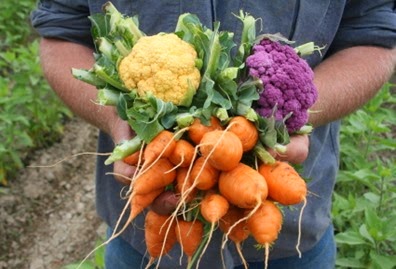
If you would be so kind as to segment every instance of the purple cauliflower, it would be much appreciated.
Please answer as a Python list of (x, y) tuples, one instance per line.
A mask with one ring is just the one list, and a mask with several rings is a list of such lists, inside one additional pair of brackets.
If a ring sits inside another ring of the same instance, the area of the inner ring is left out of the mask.
[(285, 122), (287, 128), (290, 133), (297, 131), (308, 122), (308, 110), (314, 103), (318, 96), (317, 90), (313, 82), (314, 73), (306, 61), (300, 57), (291, 46), (282, 44), (268, 39), (264, 39), (258, 44), (253, 47), (253, 53), (247, 58), (246, 63), (249, 71), (249, 75), (260, 79), (263, 83), (263, 90), (260, 94), (260, 98), (256, 104), (255, 109), (261, 116), (266, 117), (274, 116), (278, 121), (287, 118)]

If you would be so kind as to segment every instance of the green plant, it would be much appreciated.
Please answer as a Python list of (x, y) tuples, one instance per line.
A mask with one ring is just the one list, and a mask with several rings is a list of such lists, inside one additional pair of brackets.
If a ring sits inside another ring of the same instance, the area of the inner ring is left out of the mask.
[(0, 185), (6, 185), (6, 177), (11, 177), (15, 175), (18, 168), (23, 167), (23, 161), (29, 152), (34, 148), (46, 146), (56, 140), (62, 132), (63, 120), (71, 114), (54, 94), (45, 80), (41, 71), (38, 55), (38, 41), (29, 25), (29, 13), (33, 8), (35, 1), (28, 0), (20, 1), (1, 1), (0, 6), (0, 104), (0, 141), (2, 141), (0, 145)]
[(16, 44), (24, 44), (31, 38), (32, 34), (31, 28), (29, 26), (29, 13), (32, 9), (36, 2), (35, 0), (26, 0), (14, 1), (4, 0), (0, 2), (0, 51), (4, 51), (7, 49), (12, 47)]
[(392, 94), (392, 84), (386, 84), (374, 99), (373, 99), (361, 109), (346, 118), (341, 129), (341, 156), (340, 171), (334, 196), (334, 201), (332, 214), (336, 231), (336, 241), (338, 245), (338, 253), (337, 264), (338, 268), (356, 268), (389, 269), (396, 268), (396, 208), (396, 177), (395, 156), (396, 142), (395, 137), (396, 115), (395, 109), (396, 99)]

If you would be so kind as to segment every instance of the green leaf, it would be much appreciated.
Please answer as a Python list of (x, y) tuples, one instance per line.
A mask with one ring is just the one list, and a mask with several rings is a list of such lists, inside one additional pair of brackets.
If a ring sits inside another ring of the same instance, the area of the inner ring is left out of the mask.
[(259, 139), (263, 144), (263, 145), (267, 147), (272, 148), (276, 145), (277, 141), (277, 133), (275, 127), (275, 120), (272, 116), (271, 118), (258, 117), (258, 125), (257, 127), (259, 131)]
[(338, 244), (357, 245), (364, 245), (368, 243), (363, 239), (361, 235), (356, 232), (350, 230), (345, 232), (336, 234), (335, 237), (336, 241)]
[(130, 120), (129, 122), (132, 128), (136, 133), (138, 136), (143, 138), (146, 143), (149, 143), (155, 136), (161, 132), (164, 128), (157, 119), (149, 122), (145, 122), (143, 123), (136, 120), (134, 121)]
[(366, 264), (354, 258), (348, 257), (350, 258), (337, 258), (336, 263), (337, 266), (341, 266), (343, 268), (367, 268)]
[(110, 31), (110, 20), (109, 22), (110, 17), (108, 16), (104, 16), (104, 15), (100, 13), (98, 14), (94, 14), (88, 17), (90, 19), (92, 27), (91, 28), (91, 34), (93, 38), (93, 40), (95, 40), (101, 37), (104, 37), (108, 35)]
[(372, 261), (372, 263), (376, 265), (377, 267), (375, 268), (386, 269), (392, 269), (396, 268), (396, 256), (392, 256), (388, 255), (387, 256), (378, 254), (373, 251), (370, 252), (370, 257)]
[(373, 228), (380, 230), (382, 229), (382, 225), (383, 221), (380, 219), (375, 210), (375, 209), (367, 207), (365, 211), (365, 222), (370, 230)]
[(365, 238), (374, 245), (375, 245), (375, 241), (367, 229), (367, 228), (366, 224), (362, 224), (359, 229), (359, 232), (361, 236)]
[(237, 67), (243, 64), (248, 56), (250, 55), (251, 49), (256, 39), (256, 19), (247, 13), (244, 13), (241, 9), (240, 12), (239, 16), (235, 16), (242, 22), (242, 31), (241, 40), (238, 49), (236, 57), (234, 59), (234, 63)]
[(124, 94), (120, 94), (119, 97), (119, 99), (117, 103), (117, 112), (120, 118), (124, 120), (128, 120), (127, 109), (128, 111), (128, 95)]
[(372, 192), (368, 192), (363, 194), (364, 197), (375, 205), (379, 205), (378, 204), (381, 198), (380, 197), (380, 196)]
[(115, 65), (116, 64), (106, 57), (100, 56), (96, 61), (93, 67), (93, 71), (97, 77), (98, 77), (105, 82), (120, 90), (121, 91), (128, 92), (128, 90), (124, 85), (119, 76), (117, 68)]
[(158, 133), (165, 129), (169, 129), (176, 121), (176, 114), (178, 109), (172, 102), (165, 102), (158, 98), (150, 94), (142, 97), (131, 98), (129, 103), (127, 99), (123, 101), (122, 108), (127, 108), (122, 111), (128, 119), (129, 124), (139, 137), (147, 143), (151, 141)]

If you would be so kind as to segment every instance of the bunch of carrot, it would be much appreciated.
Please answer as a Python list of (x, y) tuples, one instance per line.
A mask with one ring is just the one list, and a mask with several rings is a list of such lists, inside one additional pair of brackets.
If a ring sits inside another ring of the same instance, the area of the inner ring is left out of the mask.
[(253, 149), (258, 141), (259, 135), (254, 123), (241, 116), (236, 116), (224, 124), (213, 116), (209, 125), (204, 125), (198, 118), (188, 127), (178, 133), (165, 130), (160, 133), (149, 143), (133, 154), (125, 158), (124, 162), (138, 167), (136, 175), (132, 178), (128, 206), (130, 208), (128, 224), (166, 190), (171, 190), (178, 195), (179, 201), (173, 213), (169, 215), (160, 215), (150, 210), (146, 215), (145, 231), (147, 248), (151, 258), (150, 264), (165, 255), (177, 241), (188, 258), (190, 268), (194, 263), (198, 264), (210, 241), (213, 231), (218, 228), (224, 233), (223, 247), (227, 240), (234, 241), (242, 260), (241, 243), (249, 236), (253, 236), (257, 243), (265, 248), (265, 260), (268, 260), (269, 246), (275, 242), (282, 227), (282, 218), (281, 205), (293, 205), (306, 201), (307, 187), (305, 182), (291, 165), (285, 162), (265, 163), (258, 160), (252, 164), (244, 161), (244, 155), (254, 156)]
[[(280, 207), (306, 202), (307, 187), (305, 182), (291, 165), (275, 160), (264, 147), (282, 150), (289, 141), (289, 133), (283, 120), (276, 120), (274, 115), (264, 118), (253, 109), (254, 105), (260, 98), (264, 82), (248, 74), (246, 59), (252, 52), (252, 47), (261, 37), (256, 35), (256, 19), (241, 10), (238, 18), (242, 23), (241, 38), (237, 54), (231, 55), (234, 33), (221, 31), (219, 22), (214, 23), (214, 29), (205, 27), (196, 15), (188, 13), (180, 15), (173, 36), (191, 45), (197, 52), (194, 68), (200, 71), (199, 87), (191, 87), (193, 83), (188, 76), (182, 84), (187, 86), (183, 95), (184, 103), (166, 101), (153, 94), (162, 90), (148, 87), (144, 95), (133, 86), (127, 86), (120, 73), (120, 62), (136, 48), (137, 41), (146, 35), (140, 30), (137, 18), (124, 16), (109, 1), (103, 7), (104, 14), (97, 14), (89, 18), (92, 22), (92, 36), (96, 46), (95, 63), (91, 69), (73, 69), (72, 74), (78, 79), (95, 86), (98, 90), (98, 104), (115, 106), (120, 119), (126, 120), (137, 136), (131, 140), (116, 146), (105, 164), (121, 160), (138, 168), (131, 179), (126, 204), (110, 240), (122, 233), (133, 220), (146, 209), (145, 227), (147, 250), (151, 257), (149, 265), (160, 259), (178, 242), (188, 259), (188, 267), (197, 266), (211, 241), (214, 230), (219, 229), (224, 233), (223, 248), (228, 240), (233, 241), (245, 265), (241, 249), (244, 240), (251, 235), (265, 250), (265, 260), (269, 259), (269, 246), (275, 242), (281, 229), (283, 216)], [(176, 208), (170, 215), (161, 215), (148, 208), (161, 194), (173, 191), (179, 197)], [(166, 79), (164, 69), (156, 76), (153, 69), (153, 77)], [(268, 34), (267, 38), (284, 41), (282, 37)], [(178, 61), (171, 61), (173, 70), (180, 69)], [(118, 227), (127, 213), (129, 217), (123, 227)], [(162, 83), (153, 83), (152, 87), (164, 88)], [(176, 86), (168, 94), (179, 92)], [(144, 47), (145, 52), (151, 52), (151, 47)], [(168, 56), (165, 49), (163, 56)]]

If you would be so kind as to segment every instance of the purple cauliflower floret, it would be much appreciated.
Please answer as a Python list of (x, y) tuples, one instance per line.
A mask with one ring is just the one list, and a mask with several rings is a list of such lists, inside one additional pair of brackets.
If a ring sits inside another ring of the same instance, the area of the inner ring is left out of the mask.
[(264, 39), (258, 44), (253, 47), (253, 53), (247, 58), (246, 63), (249, 70), (249, 75), (260, 79), (263, 83), (263, 90), (260, 94), (260, 98), (255, 109), (261, 116), (266, 117), (274, 116), (278, 120), (282, 120), (288, 117), (285, 123), (287, 128), (290, 133), (297, 131), (308, 122), (308, 110), (314, 103), (317, 99), (318, 95), (317, 90), (313, 82), (314, 73), (306, 61), (299, 56), (291, 46), (282, 44), (268, 39)]

